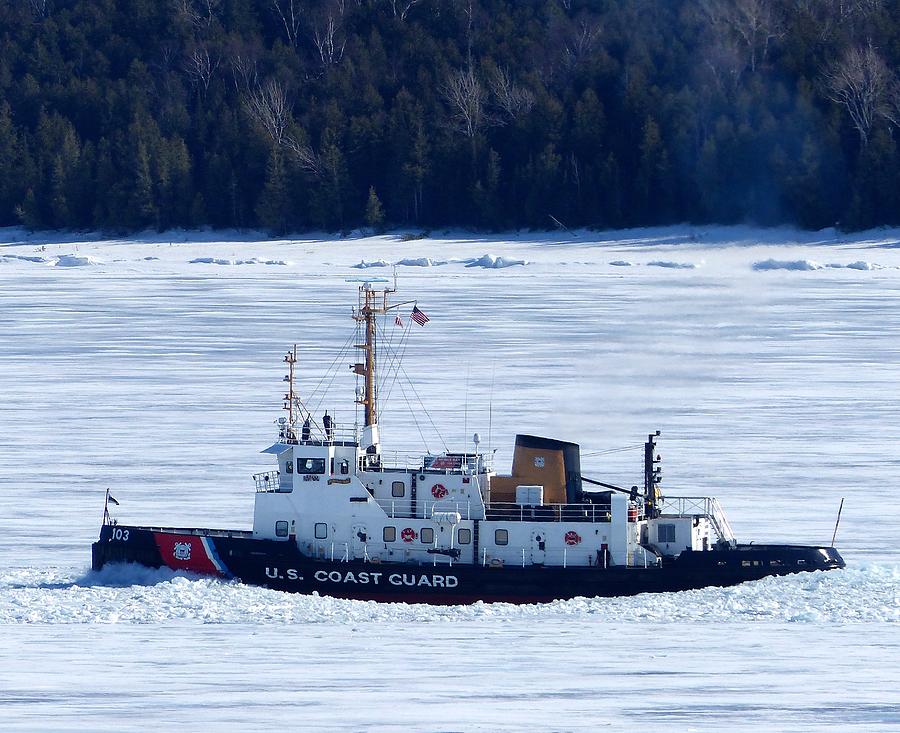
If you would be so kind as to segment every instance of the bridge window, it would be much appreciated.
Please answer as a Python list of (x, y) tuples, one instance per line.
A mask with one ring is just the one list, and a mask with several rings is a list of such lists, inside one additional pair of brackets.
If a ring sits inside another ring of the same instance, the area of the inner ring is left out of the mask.
[(471, 530), (467, 528), (459, 528), (457, 537), (458, 539), (458, 544), (462, 545), (471, 543)]
[(499, 546), (504, 545), (508, 545), (509, 538), (508, 537), (508, 530), (504, 529), (496, 529), (495, 532), (495, 544)]
[(383, 528), (383, 542), (392, 542), (396, 541), (396, 528), (392, 526), (387, 526)]
[(658, 524), (658, 543), (671, 543), (675, 542), (675, 524)]
[(434, 539), (434, 529), (426, 527), (421, 529), (420, 534), (420, 541), (425, 544), (429, 544), (433, 543)]
[(302, 474), (325, 474), (325, 458), (297, 458), (297, 473)]
[(399, 498), (405, 496), (405, 483), (401, 481), (396, 481), (392, 483), (392, 497)]
[(326, 523), (315, 523), (315, 539), (326, 539), (328, 534), (327, 525)]
[(288, 521), (276, 521), (275, 526), (275, 533), (277, 537), (288, 537)]

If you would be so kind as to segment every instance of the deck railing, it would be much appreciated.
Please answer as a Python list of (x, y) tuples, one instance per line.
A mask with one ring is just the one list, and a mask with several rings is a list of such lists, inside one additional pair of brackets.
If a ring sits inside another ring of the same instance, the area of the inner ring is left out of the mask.
[(713, 497), (665, 497), (660, 502), (658, 507), (662, 515), (672, 515), (680, 517), (693, 516), (704, 516), (709, 520), (714, 530), (721, 541), (734, 546), (736, 542), (736, 538), (725, 514), (719, 502)]
[(486, 507), (487, 520), (496, 520), (563, 522), (611, 522), (611, 505), (600, 503), (574, 504), (547, 504), (532, 506), (501, 502), (492, 502)]
[(276, 492), (280, 490), (280, 472), (276, 470), (269, 471), (255, 474), (252, 477), (255, 484), (257, 493), (263, 493)]

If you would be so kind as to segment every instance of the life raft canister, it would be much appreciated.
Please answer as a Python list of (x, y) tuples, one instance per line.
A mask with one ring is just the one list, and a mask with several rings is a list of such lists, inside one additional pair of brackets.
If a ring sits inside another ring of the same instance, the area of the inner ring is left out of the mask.
[(573, 546), (581, 543), (582, 539), (578, 533), (574, 531), (567, 531), (564, 537), (565, 545)]
[(435, 499), (441, 499), (447, 496), (448, 491), (444, 485), (440, 484), (436, 484), (432, 487), (431, 492)]
[(408, 543), (412, 542), (416, 539), (417, 535), (416, 531), (412, 528), (407, 527), (402, 530), (400, 535), (402, 540), (403, 541)]

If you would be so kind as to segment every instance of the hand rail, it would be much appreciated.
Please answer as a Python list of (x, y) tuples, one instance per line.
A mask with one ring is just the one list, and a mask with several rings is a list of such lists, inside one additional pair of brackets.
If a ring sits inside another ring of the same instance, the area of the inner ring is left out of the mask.
[(698, 497), (682, 496), (680, 497), (665, 497), (658, 503), (661, 515), (690, 516), (699, 515), (708, 518), (719, 540), (732, 546), (736, 545), (736, 538), (722, 507), (715, 497)]

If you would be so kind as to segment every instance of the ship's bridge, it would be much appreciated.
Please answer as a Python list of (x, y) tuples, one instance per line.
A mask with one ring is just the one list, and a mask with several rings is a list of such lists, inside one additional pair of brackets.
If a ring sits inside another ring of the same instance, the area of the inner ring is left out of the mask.
[(280, 425), (278, 441), (261, 452), (276, 456), (279, 469), (254, 475), (257, 492), (291, 492), (307, 482), (321, 481), (327, 475), (331, 482), (349, 483), (350, 476), (356, 474), (360, 464), (359, 457), (360, 451), (359, 432), (355, 426), (343, 426), (328, 422), (323, 426), (305, 424), (299, 427), (286, 424)]

